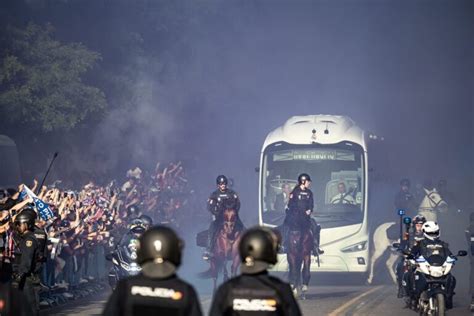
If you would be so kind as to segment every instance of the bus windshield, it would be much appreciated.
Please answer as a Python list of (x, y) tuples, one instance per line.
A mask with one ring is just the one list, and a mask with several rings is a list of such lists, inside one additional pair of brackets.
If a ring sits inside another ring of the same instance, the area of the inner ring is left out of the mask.
[(262, 170), (261, 206), (263, 223), (273, 225), (282, 225), (285, 215), (285, 211), (290, 193), (297, 184), (297, 176), (301, 173), (308, 173), (312, 180), (311, 187), (314, 197), (315, 207), (312, 215), (323, 228), (343, 226), (361, 223), (364, 216), (364, 173), (364, 156), (362, 146), (349, 142), (343, 142), (338, 144), (326, 145), (313, 144), (309, 145), (294, 145), (280, 142), (267, 147), (264, 152)]

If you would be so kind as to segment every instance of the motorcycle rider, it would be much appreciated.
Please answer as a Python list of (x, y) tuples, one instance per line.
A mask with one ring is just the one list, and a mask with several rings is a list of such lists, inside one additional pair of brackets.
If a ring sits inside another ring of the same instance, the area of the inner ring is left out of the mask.
[[(424, 238), (423, 228), (423, 224), (426, 222), (426, 218), (419, 214), (413, 218), (412, 223), (412, 229), (409, 233), (408, 240), (402, 242), (400, 246), (401, 249), (408, 251), (413, 248), (416, 244)], [(405, 260), (404, 256), (401, 256), (396, 268), (398, 287), (398, 292), (397, 297), (400, 298), (406, 295), (405, 288), (403, 284), (404, 269), (404, 264)]]
[(400, 181), (400, 189), (398, 193), (396, 194), (394, 204), (397, 209), (401, 209), (405, 210), (407, 215), (408, 215), (413, 212), (417, 209), (417, 207), (414, 195), (410, 192), (410, 180), (405, 178)]
[(295, 316), (302, 315), (297, 303), (288, 284), (273, 276), (269, 275), (267, 269), (277, 262), (277, 250), (279, 246), (279, 239), (277, 234), (267, 228), (261, 227), (256, 227), (248, 230), (244, 233), (239, 245), (239, 251), (242, 263), (241, 268), (241, 275), (231, 279), (220, 286), (215, 295), (210, 310), (210, 316), (233, 315), (290, 315)]
[(286, 214), (284, 222), (282, 226), (284, 245), (286, 249), (287, 247), (286, 243), (288, 239), (289, 227), (289, 223), (292, 221), (298, 223), (301, 229), (306, 229), (309, 227), (313, 235), (314, 240), (313, 251), (314, 255), (323, 254), (323, 250), (319, 248), (320, 242), (320, 236), (321, 226), (317, 224), (315, 220), (310, 216), (313, 211), (314, 206), (313, 193), (309, 188), (311, 184), (311, 179), (309, 175), (305, 173), (303, 173), (298, 176), (298, 184), (290, 194), (288, 205), (286, 210)]
[(39, 285), (39, 278), (36, 274), (38, 265), (40, 261), (40, 248), (39, 243), (34, 233), (35, 218), (30, 211), (21, 211), (15, 218), (14, 223), (17, 233), (14, 237), (15, 246), (15, 259), (13, 265), (13, 285), (23, 292), (28, 302), (36, 314), (39, 310), (39, 305), (37, 293), (35, 290), (35, 286)]
[[(440, 228), (436, 221), (426, 221), (423, 225), (422, 231), (423, 231), (424, 238), (414, 245), (410, 252), (410, 257), (417, 258), (422, 256), (426, 259), (435, 254), (443, 255), (447, 257), (452, 256), (452, 252), (449, 249), (449, 245), (439, 239), (440, 235)], [(415, 271), (409, 271), (405, 274), (408, 293), (411, 296), (417, 299), (423, 290), (422, 285), (414, 278)], [(446, 286), (446, 306), (448, 309), (452, 308), (454, 291), (456, 284), (456, 279), (451, 275)], [(413, 285), (413, 280), (415, 280)]]
[(197, 294), (193, 286), (182, 280), (175, 274), (181, 262), (183, 243), (172, 229), (162, 226), (154, 226), (145, 232), (139, 239), (138, 255), (137, 260), (142, 269), (138, 275), (121, 280), (108, 300), (102, 315), (145, 315), (149, 314), (164, 315), (183, 315), (198, 316), (202, 315)]
[[(204, 260), (208, 260), (215, 240), (215, 235), (218, 229), (222, 225), (223, 217), (222, 218), (223, 212), (226, 208), (234, 208), (238, 212), (240, 208), (240, 200), (236, 192), (228, 188), (228, 178), (224, 175), (219, 175), (216, 179), (217, 189), (213, 191), (208, 199), (207, 204), (208, 211), (212, 213), (213, 220), (210, 224), (208, 231), (208, 236), (207, 247), (203, 255)], [(244, 226), (239, 216), (236, 223), (236, 229), (242, 229)]]

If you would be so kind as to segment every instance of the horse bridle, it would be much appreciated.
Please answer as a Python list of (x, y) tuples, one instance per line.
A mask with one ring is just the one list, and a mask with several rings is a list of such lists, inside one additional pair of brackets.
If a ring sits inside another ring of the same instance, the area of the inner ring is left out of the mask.
[(438, 192), (434, 191), (427, 194), (425, 195), (429, 198), (428, 199), (435, 205), (431, 208), (436, 209), (437, 209), (439, 205), (443, 202), (445, 202), (446, 203), (440, 195), (440, 199), (437, 203), (431, 196), (435, 193), (436, 193)]

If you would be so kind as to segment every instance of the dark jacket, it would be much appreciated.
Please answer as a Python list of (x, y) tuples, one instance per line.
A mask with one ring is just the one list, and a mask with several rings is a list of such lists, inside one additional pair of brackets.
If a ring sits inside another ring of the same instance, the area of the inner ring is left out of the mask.
[(174, 275), (168, 278), (162, 279), (152, 279), (139, 274), (139, 275), (124, 279), (119, 281), (116, 288), (110, 297), (103, 312), (103, 315), (117, 316), (126, 315), (134, 316), (151, 315), (182, 316), (201, 316), (202, 314), (197, 294), (192, 286)]
[(259, 315), (282, 315), (295, 316), (302, 315), (298, 305), (288, 284), (275, 277), (271, 276), (266, 272), (256, 274), (243, 274), (228, 281), (219, 287), (214, 297), (209, 316), (252, 315), (256, 316)]

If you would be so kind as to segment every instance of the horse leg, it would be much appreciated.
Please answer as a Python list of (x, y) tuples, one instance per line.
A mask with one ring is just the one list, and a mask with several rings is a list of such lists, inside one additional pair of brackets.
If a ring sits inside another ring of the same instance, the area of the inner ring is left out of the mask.
[(289, 279), (288, 277), (289, 282), (293, 289), (297, 288), (296, 287), (296, 269), (295, 254), (291, 253), (287, 253), (287, 259), (289, 270), (288, 275), (289, 273)]
[(398, 257), (396, 254), (392, 253), (390, 253), (390, 255), (387, 261), (386, 262), (387, 270), (388, 268), (391, 277), (395, 284), (398, 284), (397, 279), (397, 277), (395, 271), (395, 265)]
[(216, 293), (217, 281), (217, 277), (214, 277), (213, 280), (213, 290), (212, 294), (214, 297), (215, 291)]
[(311, 259), (311, 255), (309, 254), (304, 256), (303, 261), (303, 267), (302, 274), (303, 284), (301, 290), (301, 299), (306, 299), (305, 295), (308, 289), (309, 282), (311, 277), (310, 269)]
[(233, 277), (237, 275), (237, 271), (240, 264), (240, 258), (238, 250), (238, 242), (235, 242), (232, 248), (232, 259), (231, 272), (231, 276)]
[(223, 281), (225, 282), (229, 279), (228, 275), (227, 266), (227, 262), (226, 258), (223, 262), (222, 266), (223, 268)]
[(370, 263), (370, 272), (367, 281), (368, 284), (371, 284), (373, 281), (375, 264), (380, 257), (382, 256), (386, 249), (390, 246), (390, 242), (387, 236), (387, 232), (388, 228), (395, 224), (393, 221), (389, 223), (385, 223), (380, 225), (375, 231), (373, 236), (374, 246), (374, 251), (371, 256)]

